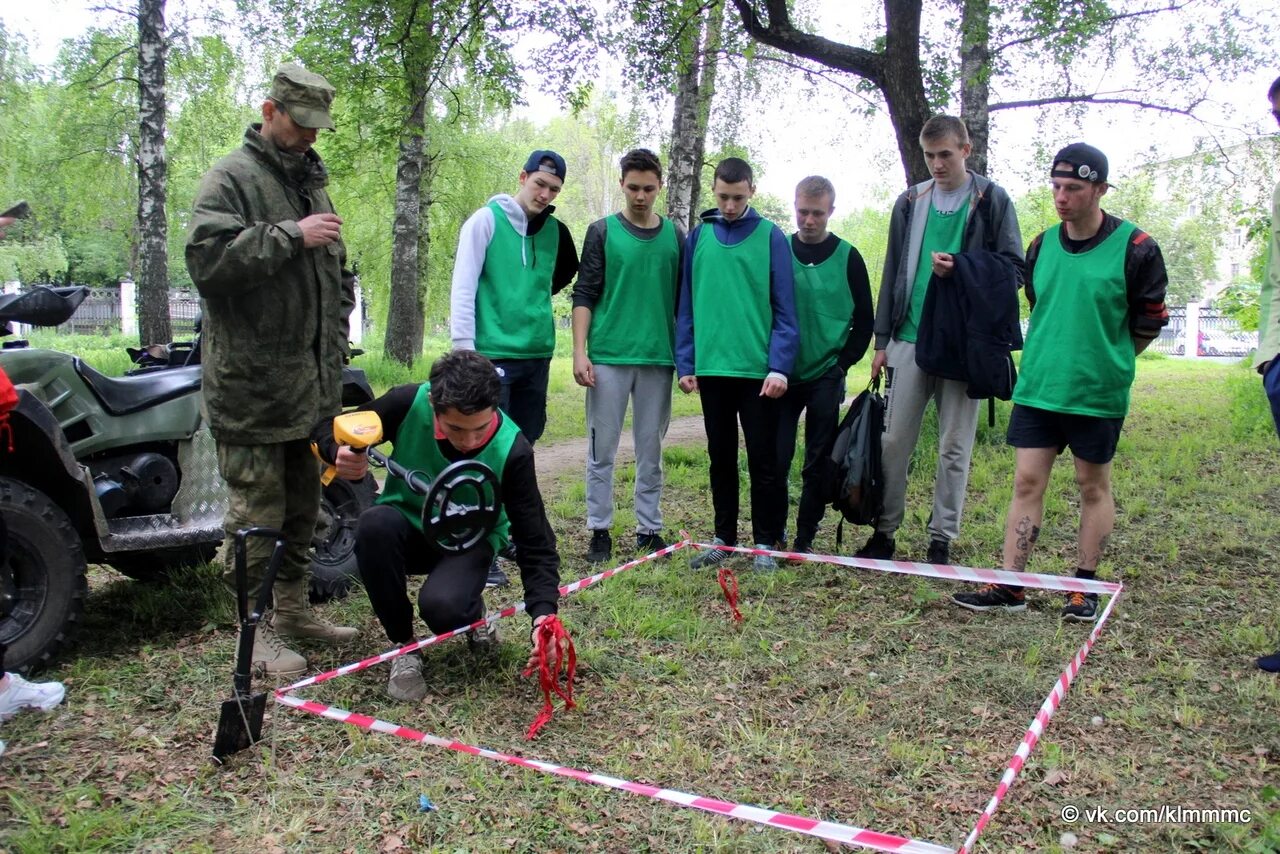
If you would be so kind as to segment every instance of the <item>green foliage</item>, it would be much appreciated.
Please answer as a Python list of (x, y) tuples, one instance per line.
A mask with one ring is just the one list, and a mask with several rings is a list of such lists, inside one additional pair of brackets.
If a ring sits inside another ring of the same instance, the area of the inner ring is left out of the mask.
[(1241, 329), (1253, 331), (1259, 329), (1260, 319), (1260, 281), (1244, 279), (1235, 281), (1224, 291), (1215, 298), (1215, 306), (1226, 315), (1236, 320)]
[(30, 242), (17, 243), (9, 241), (0, 244), (0, 279), (5, 281), (38, 282), (58, 282), (64, 278), (68, 268), (68, 259), (58, 235), (42, 237)]

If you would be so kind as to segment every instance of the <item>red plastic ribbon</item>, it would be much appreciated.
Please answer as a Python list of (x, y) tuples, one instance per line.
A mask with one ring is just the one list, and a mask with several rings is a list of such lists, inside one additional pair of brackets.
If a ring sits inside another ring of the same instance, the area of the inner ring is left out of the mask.
[[(552, 719), (554, 713), (552, 694), (557, 695), (565, 701), (566, 708), (576, 708), (572, 697), (574, 676), (576, 668), (576, 652), (571, 638), (556, 615), (552, 615), (534, 628), (535, 639), (542, 641), (536, 645), (536, 664), (523, 670), (523, 676), (530, 676), (536, 667), (538, 674), (539, 684), (544, 696), (543, 708), (527, 730), (525, 739), (532, 740), (544, 725)], [(560, 677), (564, 675), (563, 688)]]
[(0, 415), (0, 437), (4, 437), (0, 441), (7, 441), (7, 450), (12, 454), (15, 449), (14, 445), (13, 430), (9, 420), (9, 416), (7, 412)]
[(729, 567), (720, 567), (717, 574), (718, 581), (728, 603), (736, 622), (740, 622), (744, 619), (737, 606), (738, 598), (738, 584), (735, 575)]

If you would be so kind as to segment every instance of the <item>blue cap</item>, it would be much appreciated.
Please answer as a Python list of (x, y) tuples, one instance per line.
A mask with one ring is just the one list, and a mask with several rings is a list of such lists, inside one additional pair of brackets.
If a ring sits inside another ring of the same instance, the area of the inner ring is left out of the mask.
[(528, 173), (543, 172), (554, 175), (564, 181), (566, 177), (566, 165), (564, 159), (556, 152), (549, 150), (536, 150), (531, 153), (524, 166), (524, 171)]

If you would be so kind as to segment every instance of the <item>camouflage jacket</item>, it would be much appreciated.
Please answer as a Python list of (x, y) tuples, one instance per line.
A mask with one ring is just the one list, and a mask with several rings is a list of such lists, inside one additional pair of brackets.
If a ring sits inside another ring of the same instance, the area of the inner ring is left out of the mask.
[(318, 419), (338, 413), (341, 397), (341, 369), (349, 349), (349, 316), (354, 304), (354, 278), (347, 269), (343, 242), (306, 250), (298, 221), (314, 213), (334, 212), (326, 191), (327, 171), (313, 150), (301, 156), (282, 152), (259, 134), (257, 125), (248, 128), (243, 145), (217, 162), (204, 177), (196, 196), (185, 253), (188, 270), (202, 298), (203, 396), (213, 435), (218, 441), (233, 444), (265, 444), (304, 438)]

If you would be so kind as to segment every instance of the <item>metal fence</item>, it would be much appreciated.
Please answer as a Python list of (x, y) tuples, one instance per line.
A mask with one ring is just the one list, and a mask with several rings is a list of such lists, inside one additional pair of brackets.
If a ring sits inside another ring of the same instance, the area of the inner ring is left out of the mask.
[[(1257, 346), (1257, 334), (1241, 330), (1236, 320), (1209, 306), (1200, 306), (1198, 312), (1194, 356), (1244, 356)], [(1187, 306), (1169, 307), (1169, 323), (1162, 330), (1151, 346), (1151, 350), (1169, 355), (1187, 355)]]

